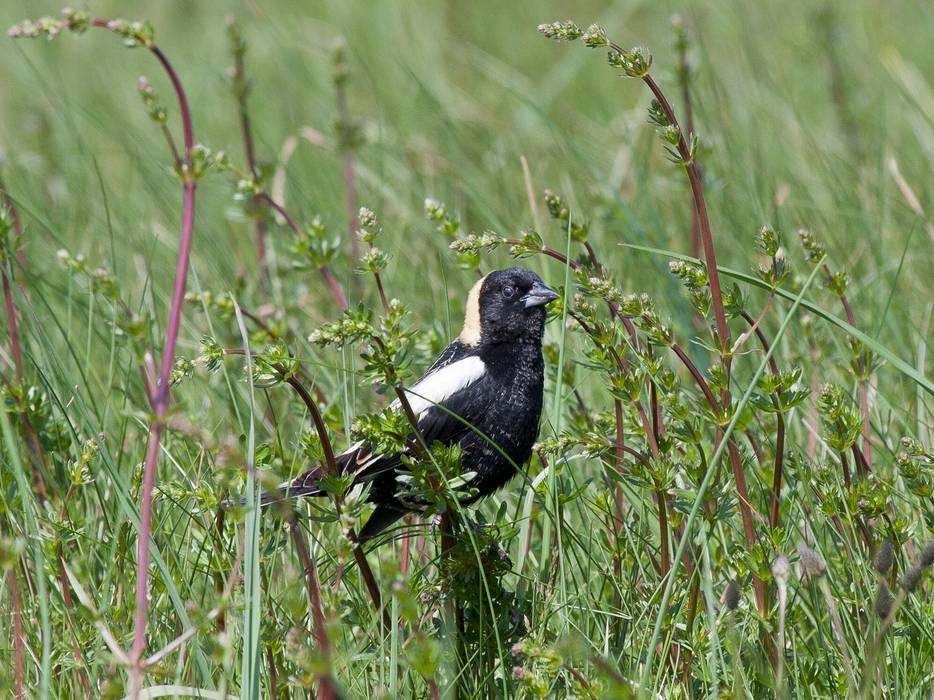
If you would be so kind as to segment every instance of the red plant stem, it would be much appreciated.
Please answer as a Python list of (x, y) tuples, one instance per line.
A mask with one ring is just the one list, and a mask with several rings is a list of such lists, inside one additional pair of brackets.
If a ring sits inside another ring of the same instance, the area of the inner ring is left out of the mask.
[[(316, 642), (321, 654), (327, 659), (330, 655), (330, 641), (327, 634), (325, 618), (322, 607), (320, 587), (314, 561), (310, 554), (307, 544), (301, 532), (297, 519), (293, 516), (290, 522), (290, 528), (305, 574), (307, 591), (312, 614), (313, 632)], [(337, 695), (333, 687), (329, 674), (323, 673), (316, 673), (319, 683), (318, 698), (324, 698), (328, 700), (336, 699)]]
[(588, 426), (591, 423), (588, 416), (589, 411), (578, 389), (576, 387), (571, 389), (576, 402), (579, 414), (588, 421)]
[[(692, 159), (691, 154), (674, 112), (665, 96), (650, 74), (646, 74), (643, 80), (658, 101), (671, 125), (677, 129), (679, 138), (677, 147), (682, 158), (685, 162), (685, 167), (690, 183), (695, 202), (695, 206), (700, 226), (701, 239), (711, 292), (711, 299), (714, 312), (719, 346), (725, 365), (729, 368), (729, 360), (730, 336), (725, 314), (715, 252), (703, 188), (696, 165)], [(614, 49), (620, 50), (615, 44)]]
[[(405, 391), (402, 387), (397, 384), (397, 378), (394, 368), (390, 368), (387, 378), (394, 388), (394, 391), (398, 399), (415, 437), (415, 440), (410, 443), (411, 448), (418, 459), (425, 459), (424, 449), (428, 447), (418, 423), (418, 419), (409, 401)], [(381, 339), (377, 337), (371, 339), (382, 349), (386, 348)]]
[[(748, 548), (754, 546), (756, 541), (755, 529), (752, 516), (752, 509), (742, 465), (742, 461), (734, 440), (731, 438), (728, 443), (728, 453), (736, 486), (744, 532), (744, 538)], [(672, 342), (669, 337), (668, 341), (672, 350), (686, 367), (705, 396), (718, 422), (720, 418), (721, 408), (703, 376), (681, 347)], [(764, 583), (760, 577), (754, 575), (753, 580), (758, 610), (761, 615), (765, 615), (767, 611), (767, 597)], [(719, 446), (723, 433), (722, 429), (718, 428), (715, 439), (715, 449)], [(645, 322), (651, 322), (651, 317), (643, 316)]]
[[(618, 475), (622, 476), (624, 472), (625, 436), (622, 401), (618, 398), (614, 400), (615, 421), (616, 425), (615, 442), (616, 462), (615, 464)], [(624, 502), (621, 488), (617, 483), (615, 498), (617, 511), (616, 524), (616, 534), (619, 535), (622, 526)]]
[[(12, 287), (8, 276), (6, 266), (1, 266), (4, 301), (8, 324), (8, 329), (11, 340), (11, 350), (14, 360), (14, 369), (17, 385), (22, 388), (25, 375), (24, 361), (22, 354)], [(45, 469), (45, 462), (35, 429), (27, 412), (23, 409), (19, 412), (27, 438), (33, 453), (29, 461), (31, 473), (40, 504), (44, 505), (48, 499), (43, 476)], [(10, 204), (10, 211), (14, 211)]]
[[(384, 313), (388, 315), (390, 312), (390, 308), (387, 297), (385, 293), (380, 273), (375, 268), (373, 274), (377, 288), (382, 307), (383, 307)], [(370, 242), (369, 246), (372, 251), (374, 246)], [(356, 217), (354, 220), (354, 225), (356, 225)]]
[[(664, 427), (657, 394), (657, 387), (654, 381), (649, 378), (649, 400), (651, 411), (653, 433), (656, 443), (660, 440)], [(648, 351), (651, 358), (651, 346)]]
[[(740, 506), (741, 517), (746, 543), (750, 547), (755, 544), (756, 538), (751, 506), (740, 454), (735, 442), (731, 439), (727, 446), (734, 478), (736, 483)], [(722, 430), (717, 430), (716, 443), (718, 446), (722, 438)], [(754, 577), (754, 581), (759, 581), (758, 577)]]
[(385, 293), (381, 278), (378, 272), (374, 274), (378, 291), (379, 297), (384, 310), (388, 315), (390, 309), (387, 297)]
[[(348, 236), (352, 264), (356, 265), (360, 258), (359, 243), (356, 233), (358, 226), (358, 216), (357, 191), (353, 148), (349, 145), (344, 145), (342, 149), (342, 161), (344, 185), (345, 213), (347, 218)], [(343, 80), (336, 83), (336, 102), (339, 118), (342, 123), (349, 126), (350, 122), (346, 91)]]
[[(15, 203), (6, 190), (3, 180), (0, 177), (0, 200), (9, 210), (13, 226), (14, 236), (14, 240), (18, 241), (22, 238), (23, 232), (22, 222), (19, 216)], [(25, 249), (20, 247), (17, 254), (18, 261), (21, 267), (25, 268), (26, 262)]]
[(845, 452), (841, 452), (839, 455), (840, 459), (844, 482), (846, 489), (849, 490), (851, 485), (851, 477), (849, 468), (848, 463)]
[[(338, 476), (339, 472), (331, 443), (327, 431), (326, 425), (316, 403), (302, 384), (295, 376), (288, 376), (285, 381), (296, 391), (308, 410), (310, 414), (320, 441), (322, 445), (325, 463), (329, 473)], [(282, 376), (286, 376), (286, 368), (277, 364), (276, 369)]]
[(411, 406), (404, 389), (396, 385), (395, 392), (398, 399), (416, 438), (411, 444), (412, 449), (418, 459), (425, 459), (424, 448), (428, 447), (418, 423), (418, 419)]
[[(769, 523), (773, 531), (778, 525), (780, 497), (783, 473), (785, 434), (785, 424), (782, 411), (777, 411), (776, 416), (776, 439), (772, 489), (771, 493)], [(741, 315), (754, 331), (765, 353), (768, 354), (770, 350), (770, 345), (765, 335), (754, 319), (747, 311), (743, 310)], [(780, 375), (776, 360), (773, 355), (769, 359), (769, 367), (772, 374), (777, 379)], [(780, 386), (777, 393), (781, 393)]]
[(5, 264), (2, 268), (2, 282), (3, 292), (11, 349), (14, 361), (14, 368), (17, 384), (22, 385), (24, 377), (24, 364), (13, 296), (12, 286), (7, 271)]
[(871, 534), (861, 517), (857, 514), (854, 519), (860, 531), (862, 540), (868, 552), (871, 557), (874, 551), (874, 546)]
[[(683, 45), (678, 53), (679, 67), (679, 80), (685, 112), (685, 125), (689, 134), (694, 133), (694, 124), (693, 111), (690, 92), (689, 67), (685, 49)], [(698, 258), (701, 250), (700, 229), (700, 223), (697, 208), (692, 206), (691, 215), (692, 223), (690, 248), (692, 257)]]
[[(614, 486), (615, 511), (613, 526), (613, 538), (615, 549), (613, 556), (613, 562), (614, 580), (618, 581), (622, 574), (622, 562), (620, 554), (620, 539), (623, 527), (624, 509), (624, 501), (622, 487), (617, 480)], [(616, 397), (614, 401), (615, 423), (615, 466), (618, 478), (621, 478), (624, 472), (625, 438), (622, 401)], [(618, 608), (621, 604), (619, 588), (617, 587), (614, 596), (614, 603)]]
[(76, 635), (77, 624), (73, 614), (74, 606), (71, 589), (67, 577), (62, 550), (62, 544), (60, 540), (57, 549), (57, 556), (59, 568), (59, 582), (61, 586), (66, 610), (66, 618), (71, 630), (71, 644), (75, 657), (76, 667), (84, 671), (79, 676), (87, 698), (92, 696), (88, 669)]
[[(152, 520), (152, 494), (155, 481), (159, 450), (168, 405), (171, 374), (180, 324), (192, 242), (195, 210), (195, 181), (187, 178), (183, 187), (183, 214), (178, 258), (176, 268), (174, 286), (159, 383), (153, 402), (155, 416), (151, 425), (152, 430), (144, 468), (141, 500), (136, 597), (136, 612), (131, 659), (137, 666), (145, 651), (146, 643), (146, 627), (149, 601), (148, 590), (148, 574)], [(186, 166), (190, 169), (193, 140), (185, 95), (174, 71), (157, 48), (152, 49), (169, 72), (183, 108), (183, 122), (186, 126), (185, 132)]]
[[(539, 252), (558, 261), (576, 271), (580, 268), (579, 263), (566, 257), (565, 255), (551, 248), (542, 246), (539, 250)], [(507, 245), (523, 245), (522, 241), (515, 239), (507, 239), (503, 241)]]
[[(22, 389), (25, 376), (25, 365), (22, 351), (13, 290), (6, 265), (0, 265), (4, 303), (13, 358), (16, 382)], [(27, 412), (24, 410), (20, 412), (26, 434), (33, 452), (30, 461), (31, 472), (40, 504), (44, 505), (48, 499), (43, 476), (46, 469), (45, 461), (34, 426)], [(22, 224), (12, 198), (8, 195), (0, 181), (0, 203), (6, 206), (13, 223), (14, 239), (18, 241), (23, 235)], [(26, 263), (24, 251), (20, 248), (18, 258), (20, 266), (24, 267)], [(25, 292), (25, 288), (20, 288)]]
[[(338, 475), (339, 471), (324, 421), (316, 404), (304, 386), (293, 376), (286, 380), (299, 395), (310, 413), (321, 443), (328, 472), (334, 475)], [(375, 610), (382, 611), (384, 625), (387, 630), (391, 623), (388, 610), (383, 607), (379, 587), (371, 568), (359, 543), (355, 532), (352, 527), (347, 534), (353, 546), (352, 551), (369, 594)], [(341, 507), (340, 500), (335, 496), (334, 500), (335, 506), (339, 514)], [(284, 374), (285, 368), (280, 366), (276, 369)]]
[(775, 463), (773, 477), (773, 484), (770, 508), (770, 528), (774, 530), (778, 526), (780, 496), (783, 473), (783, 459), (785, 436), (785, 427), (784, 420), (780, 412), (777, 416), (776, 446)]
[(720, 407), (712, 391), (703, 376), (681, 347), (677, 343), (672, 343), (671, 348), (688, 370), (695, 382), (701, 390), (718, 420), (719, 420)]
[(863, 474), (864, 476), (871, 471), (862, 452), (859, 449), (855, 442), (851, 447), (851, 452), (853, 453), (854, 461), (857, 471)]
[[(868, 391), (868, 379), (865, 375), (866, 371), (861, 353), (857, 358), (857, 368), (859, 372), (859, 401), (863, 427), (862, 431), (863, 437), (863, 456), (862, 465), (858, 461), (856, 465), (857, 471), (864, 464), (868, 472), (872, 472), (872, 457), (871, 430)], [(855, 328), (856, 324), (855, 316), (846, 294), (840, 294), (839, 297), (849, 324)], [(829, 278), (833, 275), (825, 265), (824, 270)]]
[(631, 456), (637, 461), (641, 463), (644, 467), (650, 467), (651, 463), (648, 457), (640, 452), (634, 449), (624, 445), (622, 447), (622, 451), (627, 454)]
[[(163, 421), (157, 415), (156, 422), (151, 424), (150, 437), (145, 460), (143, 485), (140, 496), (141, 502), (136, 593), (136, 610), (134, 626), (134, 640), (131, 650), (131, 659), (137, 667), (145, 651), (146, 641), (146, 628), (149, 602), (148, 597), (148, 565), (150, 556), (149, 545), (151, 531), (152, 509), (151, 497), (155, 479), (155, 466), (157, 462), (163, 428)], [(138, 692), (140, 686), (136, 685), (132, 690), (131, 695)], [(137, 677), (142, 672), (142, 668), (136, 668)]]
[[(346, 311), (348, 306), (344, 292), (339, 282), (337, 281), (328, 265), (323, 265), (320, 269), (321, 274), (329, 288), (341, 312)], [(301, 228), (288, 212), (271, 197), (265, 192), (261, 192), (255, 196), (274, 209), (286, 222), (296, 235), (301, 236), (303, 235)]]
[(7, 572), (7, 585), (10, 592), (11, 604), (11, 643), (13, 650), (14, 699), (19, 700), (26, 698), (24, 688), (24, 654), (25, 640), (22, 623), (22, 604), (19, 585), (14, 568), (11, 567)]
[(269, 677), (269, 697), (274, 698), (278, 697), (277, 687), (278, 685), (278, 673), (275, 662), (275, 657), (272, 649), (272, 645), (266, 645), (266, 652), (267, 662)]
[(181, 172), (183, 167), (183, 162), (179, 153), (174, 139), (170, 130), (166, 124), (162, 124), (162, 129), (167, 145), (172, 155), (173, 161), (178, 172)]
[(660, 545), (659, 549), (661, 570), (660, 573), (663, 580), (666, 578), (670, 570), (671, 562), (671, 557), (669, 549), (669, 544), (667, 514), (667, 495), (663, 489), (656, 482), (655, 491), (660, 539)]
[[(235, 90), (238, 106), (239, 119), (245, 155), (249, 171), (254, 178), (258, 178), (254, 143), (249, 116), (246, 103), (246, 89), (242, 90)], [(266, 230), (265, 223), (262, 212), (257, 212), (254, 226), (256, 238), (257, 261), (263, 283), (267, 280), (268, 275), (265, 234)], [(245, 81), (245, 70), (242, 52), (235, 51), (235, 62), (234, 71), (241, 81)], [(254, 204), (260, 197), (253, 197)]]
[[(845, 529), (838, 515), (833, 515), (831, 519), (837, 532), (842, 540), (846, 540), (852, 549), (856, 549), (856, 543), (853, 537), (852, 531)], [(816, 500), (819, 505), (823, 505), (826, 501), (825, 497), (812, 482), (811, 490), (814, 495)]]
[[(158, 46), (150, 43), (147, 47), (160, 63), (169, 77), (178, 100), (183, 131), (184, 154), (183, 189), (183, 208), (180, 237), (173, 289), (159, 380), (152, 402), (154, 414), (150, 428), (150, 437), (143, 471), (137, 565), (136, 604), (134, 627), (134, 639), (130, 654), (131, 663), (131, 696), (139, 692), (142, 673), (141, 661), (146, 648), (146, 631), (149, 603), (148, 584), (152, 522), (152, 493), (154, 486), (160, 445), (168, 406), (171, 372), (174, 363), (176, 343), (179, 331), (193, 236), (196, 184), (191, 171), (194, 142), (192, 119), (185, 91), (172, 64)], [(89, 20), (92, 26), (109, 28), (106, 21), (97, 18)]]
[(751, 430), (746, 430), (744, 433), (751, 448), (757, 465), (762, 466), (763, 462), (761, 449)]
[[(223, 551), (223, 541), (226, 517), (226, 508), (224, 504), (219, 504), (217, 508), (217, 512), (212, 533), (214, 535), (215, 545), (219, 552)], [(219, 570), (215, 574), (215, 590), (218, 600), (224, 595), (225, 581)], [(226, 628), (226, 613), (222, 608), (217, 615), (217, 630), (223, 632)]]
[(602, 275), (604, 270), (597, 257), (595, 251), (590, 242), (585, 240), (583, 244), (590, 260), (597, 273)]

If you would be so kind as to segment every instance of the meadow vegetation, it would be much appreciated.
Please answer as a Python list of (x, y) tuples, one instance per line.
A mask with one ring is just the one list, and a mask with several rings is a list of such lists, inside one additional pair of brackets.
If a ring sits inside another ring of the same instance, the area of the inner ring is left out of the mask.
[[(929, 49), (934, 12), (911, 3), (691, 4), (681, 16), (651, 2), (595, 2), (555, 3), (199, 3), (130, 9), (114, 0), (38, 18), (35, 2), (5, 2), (0, 18), (11, 29), (0, 47), (0, 258), (4, 295), (0, 429), (0, 612), (11, 624), (0, 635), (0, 694), (4, 697), (241, 697), (928, 698), (934, 687), (934, 386), (931, 358), (934, 250), (934, 56)], [(403, 391), (459, 331), (467, 291), (482, 272), (515, 264), (528, 265), (561, 294), (547, 325), (545, 412), (532, 464), (504, 490), (469, 510), (460, 504), (472, 489), (454, 450), (422, 444)], [(333, 456), (360, 438), (389, 451), (414, 441), (406, 497), (432, 505), (363, 547), (355, 537), (370, 512), (364, 493), (336, 470)], [(258, 508), (262, 492), (314, 465), (325, 465), (327, 498)]]

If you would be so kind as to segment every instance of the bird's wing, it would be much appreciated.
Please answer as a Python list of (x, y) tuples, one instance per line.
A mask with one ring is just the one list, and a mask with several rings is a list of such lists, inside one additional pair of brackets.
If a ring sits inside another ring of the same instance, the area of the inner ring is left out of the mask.
[[(404, 392), (414, 414), (418, 417), (419, 430), (427, 444), (435, 443), (454, 444), (479, 419), (486, 408), (483, 401), (477, 398), (485, 393), (473, 391), (486, 376), (486, 367), (480, 358), (469, 353), (463, 345), (455, 341), (436, 361), (416, 384)], [(368, 460), (366, 446), (358, 445), (352, 459), (359, 464), (355, 482), (365, 482), (390, 469), (397, 474), (404, 473), (405, 467), (400, 454), (386, 455), (372, 455)], [(361, 543), (370, 540), (395, 522), (404, 514), (404, 510), (392, 502), (378, 504), (358, 536)], [(401, 402), (397, 400), (392, 403), (393, 410), (401, 410)]]
[[(486, 368), (482, 360), (476, 355), (469, 355), (460, 359), (452, 359), (445, 363), (440, 363), (442, 355), (429, 372), (413, 386), (405, 390), (407, 400), (418, 421), (419, 429), (427, 444), (435, 442), (451, 443), (461, 434), (469, 429), (469, 425), (480, 417), (473, 408), (477, 402), (465, 401), (466, 390), (486, 375)], [(365, 443), (357, 443), (338, 458), (342, 474), (354, 473), (356, 482), (367, 482), (388, 469), (395, 469), (402, 466), (400, 454), (377, 454)], [(401, 402), (397, 398), (389, 407), (394, 410), (401, 410)]]
[[(477, 402), (465, 400), (465, 390), (486, 375), (486, 368), (482, 360), (456, 340), (436, 360), (419, 381), (404, 391), (410, 407), (418, 419), (420, 432), (428, 444), (438, 441), (449, 444), (457, 440), (480, 417)], [(355, 483), (368, 483), (387, 471), (402, 468), (401, 453), (380, 453), (364, 442), (358, 442), (336, 457), (338, 471), (344, 475), (353, 474)], [(320, 495), (317, 483), (323, 474), (320, 467), (304, 473), (279, 487), (289, 495)], [(390, 404), (392, 410), (401, 410), (401, 402), (397, 399)]]

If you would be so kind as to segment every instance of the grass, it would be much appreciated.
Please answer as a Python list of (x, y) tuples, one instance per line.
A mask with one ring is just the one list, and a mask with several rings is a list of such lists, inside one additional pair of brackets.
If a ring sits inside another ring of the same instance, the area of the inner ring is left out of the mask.
[[(312, 8), (282, 0), (257, 6), (225, 3), (133, 8), (118, 2), (94, 3), (94, 16), (149, 20), (188, 97), (198, 150), (186, 148), (174, 92), (157, 60), (100, 29), (47, 41), (0, 41), (0, 176), (8, 204), (2, 259), (13, 316), (0, 350), (5, 401), (0, 479), (0, 611), (15, 623), (0, 638), (0, 696), (58, 697), (148, 697), (822, 697), (928, 697), (934, 684), (934, 577), (923, 567), (926, 543), (934, 538), (930, 271), (934, 265), (934, 101), (931, 10), (913, 4), (763, 3), (739, 7), (697, 2), (673, 30), (669, 7), (634, 1), (525, 4), (319, 3)], [(459, 512), (453, 456), (427, 449), (411, 485), (445, 513), (443, 531), (419, 517), (364, 554), (353, 542), (368, 508), (335, 477), (330, 500), (300, 504), (297, 513), (222, 505), (310, 467), (349, 444), (355, 422), (389, 439), (392, 419), (373, 415), (458, 332), (466, 292), (481, 271), (514, 264), (509, 248), (567, 297), (547, 330), (545, 410), (538, 449), (525, 474), (471, 511)], [(189, 158), (191, 204), (198, 182), (187, 301), (182, 307), (169, 404), (161, 415), (155, 376), (165, 356), (183, 205), (177, 170)], [(547, 41), (534, 28), (572, 13), (584, 26), (597, 20), (621, 49), (646, 44), (654, 56), (646, 86), (607, 66), (605, 50)], [(695, 219), (691, 183), (672, 158), (690, 160), (690, 122), (701, 139), (691, 169), (710, 217)], [(333, 327), (344, 305), (368, 310), (364, 343)], [(13, 0), (0, 7), (0, 26), (61, 9)], [(667, 98), (683, 129), (667, 139), (665, 109), (646, 116), (655, 88)], [(872, 563), (884, 539), (896, 545), (893, 565)], [(137, 556), (140, 533), (151, 535), (151, 563)], [(145, 473), (153, 476), (152, 521), (147, 523)], [(347, 235), (359, 225), (372, 239), (353, 248)], [(879, 614), (883, 578), (896, 602)], [(494, 231), (489, 251), (467, 236)], [(149, 603), (140, 623), (139, 582)], [(709, 291), (716, 269), (723, 297)]]

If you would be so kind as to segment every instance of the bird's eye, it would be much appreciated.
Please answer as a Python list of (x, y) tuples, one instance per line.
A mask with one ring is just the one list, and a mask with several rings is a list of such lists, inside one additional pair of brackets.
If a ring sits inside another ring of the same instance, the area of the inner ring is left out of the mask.
[(515, 295), (516, 291), (514, 287), (509, 285), (507, 285), (502, 288), (502, 293), (505, 298), (510, 299)]

